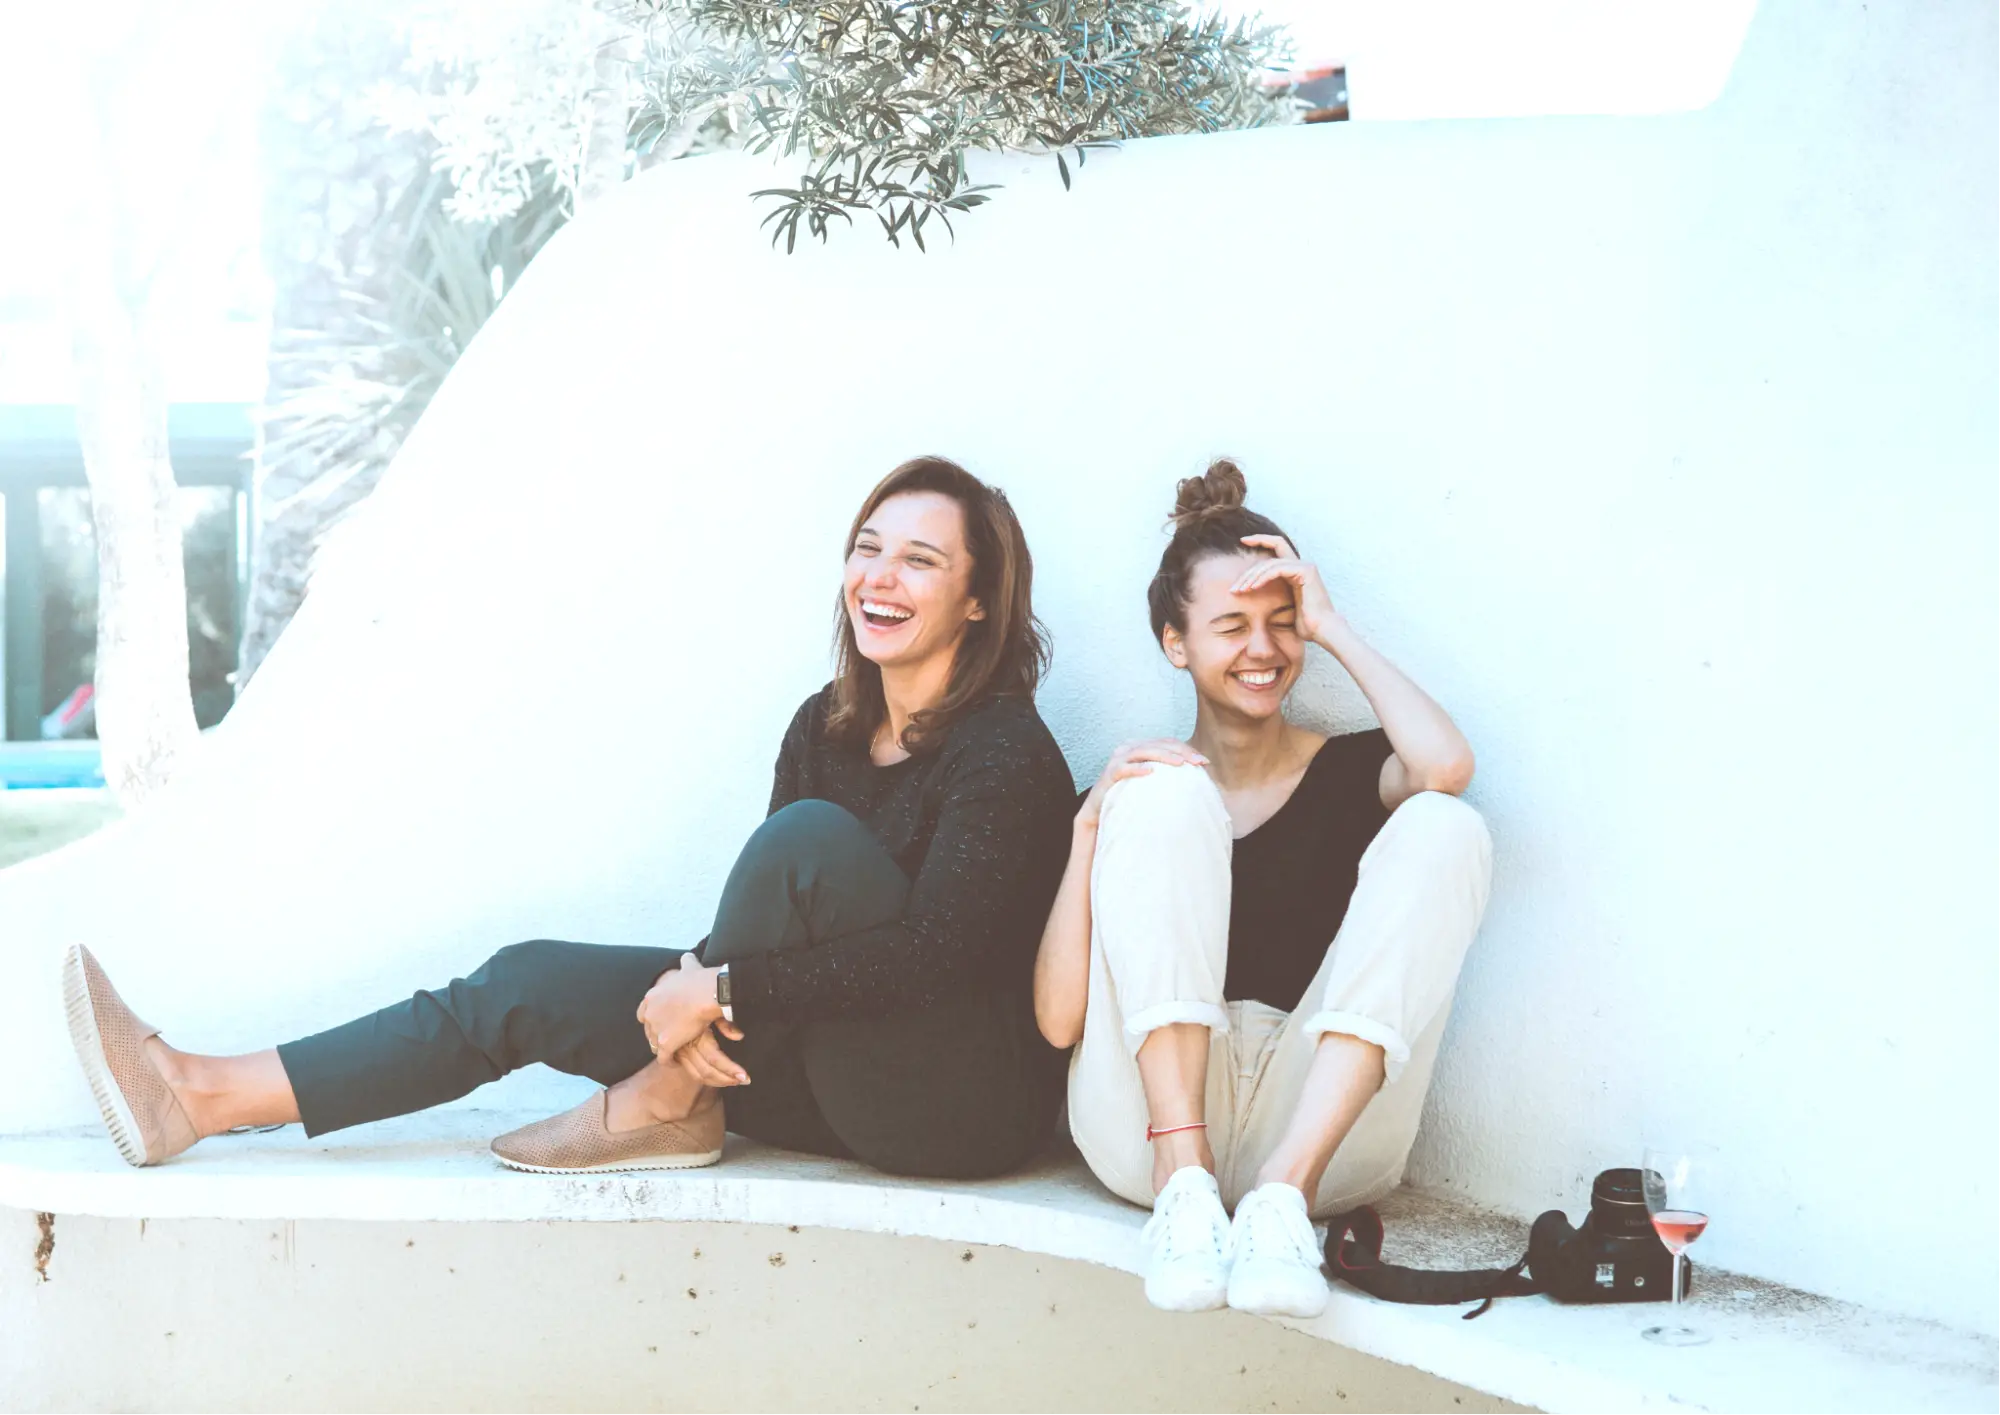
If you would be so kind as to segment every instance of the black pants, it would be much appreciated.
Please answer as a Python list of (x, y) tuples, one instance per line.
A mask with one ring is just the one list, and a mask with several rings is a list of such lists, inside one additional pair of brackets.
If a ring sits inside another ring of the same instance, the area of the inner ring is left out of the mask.
[[(1018, 987), (982, 990), (926, 1008), (794, 1023), (746, 1022), (744, 1041), (725, 1044), (753, 1082), (724, 1092), (728, 1129), (785, 1148), (857, 1158), (889, 1172), (940, 1177), (977, 1177), (1005, 1172), (1035, 1154), (1048, 1141), (1062, 1089), (1062, 1057), (1038, 1036), (1025, 980)], [(536, 940), (503, 948), (467, 978), (278, 1049), (309, 1135), (437, 1106), (536, 1061), (609, 1086), (654, 1060), (635, 1015), (640, 999), (683, 950)], [(866, 827), (837, 805), (809, 799), (784, 807), (754, 831), (727, 880), (704, 958), (711, 966), (762, 951), (813, 947), (901, 915), (910, 883)]]

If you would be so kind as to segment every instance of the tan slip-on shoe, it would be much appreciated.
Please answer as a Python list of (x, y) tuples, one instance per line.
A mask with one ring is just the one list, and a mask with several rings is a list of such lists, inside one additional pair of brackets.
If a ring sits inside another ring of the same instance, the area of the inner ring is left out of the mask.
[(189, 1148), (199, 1138), (183, 1108), (145, 1051), (144, 1042), (158, 1033), (126, 1007), (89, 949), (72, 944), (63, 963), (63, 991), (69, 1031), (80, 1062), (104, 1122), (121, 1155), (134, 1166), (155, 1165)]
[(601, 1091), (570, 1110), (504, 1134), (491, 1142), (491, 1152), (502, 1164), (520, 1171), (554, 1174), (615, 1172), (628, 1170), (701, 1168), (721, 1159), (724, 1136), (723, 1106), (715, 1103), (684, 1121), (665, 1122), (615, 1134), (607, 1126), (608, 1091)]

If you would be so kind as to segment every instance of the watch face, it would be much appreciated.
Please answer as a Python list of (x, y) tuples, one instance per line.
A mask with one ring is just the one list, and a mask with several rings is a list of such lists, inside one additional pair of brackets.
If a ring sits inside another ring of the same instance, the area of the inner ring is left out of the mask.
[(715, 981), (717, 1004), (727, 1007), (731, 1005), (731, 997), (730, 976), (726, 966), (718, 970)]

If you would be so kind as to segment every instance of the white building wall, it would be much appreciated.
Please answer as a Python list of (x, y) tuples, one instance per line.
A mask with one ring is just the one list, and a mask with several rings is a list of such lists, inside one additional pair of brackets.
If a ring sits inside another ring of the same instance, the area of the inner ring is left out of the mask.
[[(140, 1010), (198, 1049), (264, 1046), (463, 971), (498, 943), (539, 935), (681, 944), (700, 936), (731, 852), (760, 814), (778, 732), (821, 678), (842, 529), (867, 484), (907, 454), (946, 451), (1008, 487), (1029, 530), (1059, 657), (1042, 706), (1082, 778), (1122, 736), (1186, 728), (1190, 703), (1148, 642), (1142, 601), (1175, 477), (1228, 450), (1248, 468), (1254, 501), (1294, 531), (1355, 623), (1453, 710), (1481, 753), (1473, 794), (1499, 842), (1495, 902), (1468, 968), (1411, 1177), (1522, 1213), (1582, 1204), (1589, 1176), (1668, 1128), (1717, 1143), (1732, 1177), (1703, 1250), (1714, 1263), (1966, 1325), (1995, 1329), (1995, 306), (1994, 12), (1974, 2), (1903, 7), (1767, 4), (1720, 103), (1680, 117), (1341, 126), (1140, 143), (1093, 157), (1068, 195), (1044, 161), (985, 163), (1006, 190), (923, 256), (860, 228), (786, 259), (761, 244), (754, 163), (707, 158), (651, 174), (556, 240), (479, 339), (187, 787), (89, 843), (0, 876), (0, 1062), (29, 1081), (0, 1093), (0, 1130), (80, 1123), (92, 1115), (60, 1031), (52, 970), (61, 941), (91, 941)], [(1299, 703), (1317, 721), (1362, 721), (1353, 689), (1323, 670)]]

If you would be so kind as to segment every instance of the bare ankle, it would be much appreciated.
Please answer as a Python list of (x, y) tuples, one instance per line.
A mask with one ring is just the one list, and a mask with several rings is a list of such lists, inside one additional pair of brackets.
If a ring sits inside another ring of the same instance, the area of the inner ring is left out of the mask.
[(178, 1093), (185, 1084), (185, 1075), (190, 1058), (169, 1046), (157, 1034), (146, 1039), (143, 1048), (147, 1058), (170, 1087)]
[(716, 1102), (715, 1092), (689, 1080), (677, 1069), (654, 1063), (611, 1087), (607, 1116), (613, 1131), (686, 1120)]
[(1274, 1157), (1257, 1173), (1255, 1187), (1276, 1183), (1287, 1185), (1299, 1191), (1309, 1207), (1318, 1188), (1319, 1176), (1300, 1166), (1286, 1165)]
[(1152, 1141), (1154, 1152), (1153, 1188), (1157, 1194), (1174, 1173), (1183, 1168), (1200, 1167), (1212, 1173), (1216, 1170), (1213, 1155), (1204, 1128), (1159, 1135)]
[(155, 1034), (144, 1043), (146, 1055), (170, 1089), (199, 1137), (206, 1138), (218, 1132), (211, 1124), (210, 1109), (211, 1089), (202, 1083), (201, 1058), (177, 1051)]

